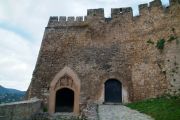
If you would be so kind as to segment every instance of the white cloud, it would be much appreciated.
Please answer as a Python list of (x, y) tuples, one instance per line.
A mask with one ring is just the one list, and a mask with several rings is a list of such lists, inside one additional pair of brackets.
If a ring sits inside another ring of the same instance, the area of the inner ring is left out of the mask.
[(31, 77), (32, 72), (34, 68), (36, 53), (37, 55), (37, 48), (36, 44), (33, 44), (29, 42), (25, 39), (19, 36), (12, 32), (7, 31), (2, 29), (0, 29), (0, 33), (1, 37), (0, 42), (0, 66), (0, 84), (7, 87), (20, 89), (22, 90), (26, 90), (29, 84)]

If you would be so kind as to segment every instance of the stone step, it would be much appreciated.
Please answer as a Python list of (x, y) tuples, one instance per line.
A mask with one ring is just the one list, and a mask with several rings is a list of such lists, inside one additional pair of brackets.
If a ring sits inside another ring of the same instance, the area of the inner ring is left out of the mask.
[(56, 113), (52, 116), (52, 120), (80, 120), (80, 118), (76, 115), (75, 115), (72, 113)]
[(78, 117), (79, 116), (72, 114), (74, 113), (56, 113), (52, 115), (50, 115), (47, 113), (39, 113), (35, 115), (34, 115), (32, 119), (30, 120), (84, 120), (86, 119), (82, 119)]
[(152, 120), (154, 119), (149, 116), (141, 113), (135, 110), (133, 110), (125, 106), (121, 105), (99, 105), (98, 108), (98, 112), (99, 120)]

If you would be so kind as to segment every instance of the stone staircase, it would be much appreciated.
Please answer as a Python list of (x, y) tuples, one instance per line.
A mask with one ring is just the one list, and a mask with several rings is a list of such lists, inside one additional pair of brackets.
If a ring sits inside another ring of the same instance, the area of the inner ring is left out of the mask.
[(98, 120), (98, 112), (97, 108), (98, 110), (98, 105), (96, 104), (88, 104), (84, 110), (81, 112), (83, 112), (83, 116), (85, 116), (86, 120)]
[(53, 120), (83, 120), (81, 119), (77, 116), (72, 113), (57, 113), (55, 114), (52, 116), (51, 115), (52, 119)]

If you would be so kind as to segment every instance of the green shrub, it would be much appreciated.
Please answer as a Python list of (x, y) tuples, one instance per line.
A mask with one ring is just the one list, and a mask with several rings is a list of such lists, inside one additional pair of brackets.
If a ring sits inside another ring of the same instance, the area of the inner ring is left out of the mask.
[(147, 43), (151, 44), (155, 44), (154, 43), (150, 38), (147, 42)]
[(161, 39), (157, 41), (156, 47), (161, 50), (163, 50), (165, 43), (165, 39)]
[(169, 42), (170, 42), (177, 39), (177, 37), (173, 35), (170, 35), (168, 41)]
[(47, 107), (44, 107), (43, 110), (43, 112), (48, 112), (48, 111)]

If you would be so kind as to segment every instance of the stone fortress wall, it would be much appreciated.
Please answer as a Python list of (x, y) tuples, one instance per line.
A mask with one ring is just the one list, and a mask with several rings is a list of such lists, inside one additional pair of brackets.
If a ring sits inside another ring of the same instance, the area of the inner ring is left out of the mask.
[(41, 111), (42, 111), (42, 100), (36, 99), (32, 99), (27, 101), (16, 102), (10, 103), (0, 104), (0, 120), (32, 120), (30, 119), (34, 117), (33, 116), (37, 114)]
[[(83, 17), (67, 17), (50, 17), (48, 24), (45, 30), (39, 54), (33, 75), (32, 80), (27, 93), (27, 98), (37, 97), (43, 99), (45, 104), (50, 103), (50, 96), (54, 97), (56, 90), (62, 87), (57, 85), (62, 84), (61, 81), (64, 73), (67, 75), (66, 79), (69, 81), (74, 80), (70, 86), (68, 81), (65, 86), (75, 91), (75, 96), (79, 99), (80, 109), (84, 105), (92, 102), (99, 103), (103, 103), (104, 99), (104, 84), (107, 79), (116, 79), (122, 82), (122, 101), (123, 103), (136, 101), (149, 98), (160, 96), (166, 93), (176, 94), (180, 94), (180, 42), (180, 0), (170, 0), (170, 6), (166, 7), (163, 7), (160, 0), (157, 0), (150, 2), (149, 6), (146, 4), (139, 5), (139, 11), (140, 15), (133, 17), (132, 12), (132, 8), (116, 8), (111, 9), (111, 18), (104, 18), (104, 9), (91, 9), (87, 11), (87, 16)], [(163, 49), (161, 50), (156, 47), (157, 42), (162, 39), (166, 41)]]

